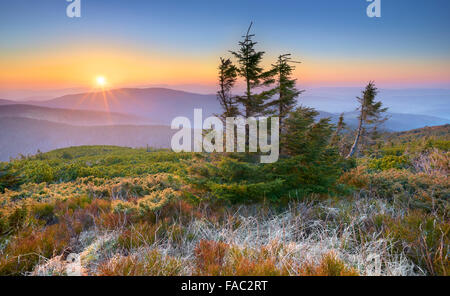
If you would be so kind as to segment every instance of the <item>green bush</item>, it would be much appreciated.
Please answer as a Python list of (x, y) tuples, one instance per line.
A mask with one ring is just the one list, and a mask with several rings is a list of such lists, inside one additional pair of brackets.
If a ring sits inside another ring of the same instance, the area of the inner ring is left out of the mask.
[(376, 170), (402, 169), (408, 168), (411, 164), (409, 159), (407, 156), (403, 155), (399, 156), (393, 155), (387, 155), (383, 157), (378, 159), (370, 159), (369, 162), (369, 168)]
[(398, 252), (406, 251), (409, 258), (419, 266), (425, 270), (431, 275), (440, 275), (445, 276), (450, 274), (450, 263), (448, 259), (448, 247), (450, 243), (450, 223), (437, 218), (435, 216), (423, 213), (416, 210), (410, 212), (400, 219), (396, 219), (385, 217), (382, 224), (384, 229), (384, 235), (395, 242), (395, 247)]
[(37, 203), (32, 206), (31, 211), (31, 215), (35, 218), (39, 220), (41, 220), (45, 222), (45, 224), (50, 224), (56, 222), (56, 217), (54, 211), (56, 206), (52, 203)]

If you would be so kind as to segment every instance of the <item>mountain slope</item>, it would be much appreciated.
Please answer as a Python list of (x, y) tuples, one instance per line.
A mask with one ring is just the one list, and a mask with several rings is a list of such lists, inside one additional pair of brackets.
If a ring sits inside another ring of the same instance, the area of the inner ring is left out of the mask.
[(195, 108), (202, 108), (204, 117), (220, 112), (220, 106), (216, 99), (215, 95), (203, 95), (161, 88), (135, 89), (117, 89), (103, 92), (98, 92), (63, 96), (49, 101), (32, 103), (34, 105), (56, 108), (102, 111), (105, 112), (115, 112), (132, 114), (144, 117), (157, 124), (170, 124), (173, 119), (178, 116), (185, 116), (192, 119)]
[(436, 139), (444, 141), (450, 141), (450, 124), (445, 124), (447, 125), (428, 127), (417, 129), (401, 132), (389, 133), (386, 135), (386, 139), (391, 141), (395, 143), (395, 142), (399, 142), (403, 144), (416, 141), (420, 139), (425, 139), (423, 140), (432, 139)]
[(16, 157), (20, 154), (35, 154), (38, 149), (43, 152), (65, 147), (85, 145), (110, 145), (132, 147), (145, 147), (147, 144), (152, 147), (159, 148), (169, 148), (171, 137), (175, 131), (166, 126), (132, 126), (128, 125), (112, 126), (95, 126), (91, 127), (75, 126), (47, 121), (16, 117), (4, 117), (0, 119), (0, 140), (0, 161), (6, 161), (11, 157)]
[[(388, 119), (381, 127), (389, 131), (405, 131), (420, 128), (427, 126), (433, 126), (444, 125), (450, 122), (450, 120), (445, 119), (431, 116), (415, 114), (391, 113), (387, 112)], [(349, 112), (344, 114), (344, 119), (347, 124), (351, 127), (356, 127), (358, 124), (358, 120), (359, 112)], [(335, 115), (331, 118), (333, 122), (337, 122), (339, 117), (340, 116)]]
[[(63, 96), (49, 101), (31, 104), (56, 108), (60, 108), (84, 110), (107, 111), (131, 114), (143, 117), (155, 124), (169, 125), (176, 116), (185, 116), (192, 120), (195, 108), (201, 108), (203, 112), (203, 118), (222, 112), (215, 95), (203, 95), (161, 88), (147, 88), (145, 89), (119, 89), (107, 91), (103, 93), (89, 93)], [(403, 131), (428, 126), (448, 124), (450, 119), (441, 118), (427, 115), (407, 114), (393, 112), (389, 114), (391, 118), (384, 126), (387, 130), (396, 131)], [(352, 110), (356, 101), (338, 93), (335, 99), (329, 99), (329, 90), (323, 90), (319, 93), (325, 97), (315, 97), (312, 101), (301, 95), (299, 103), (311, 107), (319, 106), (318, 110), (322, 110), (320, 117), (331, 117), (333, 122), (337, 122), (339, 116), (336, 112), (343, 106), (348, 110)], [(349, 125), (356, 125), (357, 112), (347, 112), (345, 118)], [(432, 108), (433, 104), (429, 103), (427, 108)], [(438, 102), (443, 103), (440, 96)], [(350, 89), (345, 94), (354, 90)], [(328, 112), (333, 109), (333, 113)]]
[[(390, 112), (395, 113), (420, 114), (444, 118), (450, 120), (450, 89), (380, 89), (377, 99), (382, 101), (384, 106), (388, 107)], [(361, 89), (354, 87), (324, 87), (322, 88), (311, 88), (306, 90), (299, 98), (300, 103), (317, 109), (335, 113), (354, 111), (357, 106), (356, 97), (361, 95)]]
[(0, 105), (4, 105), (15, 104), (18, 103), (13, 101), (8, 100), (0, 99)]
[(52, 121), (58, 123), (62, 123), (85, 126), (100, 125), (148, 124), (151, 123), (146, 119), (138, 116), (116, 113), (109, 113), (97, 111), (72, 110), (66, 109), (52, 108), (30, 105), (17, 104), (15, 105), (0, 105), (0, 117), (19, 117), (32, 119)]

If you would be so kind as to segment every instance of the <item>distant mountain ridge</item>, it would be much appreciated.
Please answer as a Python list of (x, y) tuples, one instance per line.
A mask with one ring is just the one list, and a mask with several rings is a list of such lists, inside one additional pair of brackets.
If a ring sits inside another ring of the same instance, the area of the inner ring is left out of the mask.
[(415, 139), (420, 138), (439, 138), (443, 139), (450, 140), (450, 124), (440, 126), (426, 127), (412, 130), (400, 132), (390, 133), (388, 138), (402, 139), (415, 138)]
[[(67, 95), (50, 100), (38, 102), (32, 100), (19, 106), (16, 101), (0, 100), (0, 116), (8, 116), (47, 120), (75, 125), (91, 125), (152, 124), (169, 125), (176, 116), (183, 116), (193, 120), (194, 108), (201, 108), (203, 112), (203, 118), (222, 112), (221, 107), (215, 95), (205, 95), (164, 88), (123, 88), (119, 89)], [(385, 105), (394, 107), (389, 109), (390, 117), (383, 128), (392, 131), (403, 131), (428, 126), (440, 125), (450, 123), (449, 118), (417, 114), (405, 114), (405, 112), (393, 112), (401, 106), (406, 110), (411, 105), (421, 105), (420, 110), (437, 108), (440, 112), (445, 112), (449, 104), (445, 96), (448, 90), (437, 90), (433, 92), (425, 90), (417, 92), (421, 94), (439, 96), (433, 101), (424, 103), (417, 99), (410, 99), (403, 97), (399, 99), (384, 99), (389, 94), (383, 91), (379, 96)], [(322, 88), (302, 94), (298, 100), (299, 104), (318, 109), (321, 117), (331, 117), (332, 122), (337, 122), (340, 109), (349, 110), (355, 109), (357, 100), (351, 97), (358, 94), (358, 88)], [(346, 111), (345, 116), (346, 122), (351, 126), (356, 126), (358, 113)], [(396, 95), (403, 92), (391, 90), (392, 94)], [(16, 107), (8, 107), (8, 105), (16, 105)]]
[(13, 104), (17, 104), (17, 102), (9, 100), (1, 99), (0, 100), (0, 105), (6, 105)]
[[(142, 147), (147, 145), (160, 148), (169, 148), (172, 135), (177, 131), (170, 129), (170, 123), (176, 116), (185, 116), (192, 120), (195, 108), (202, 108), (204, 118), (223, 112), (215, 95), (204, 95), (163, 88), (125, 88), (99, 92), (72, 94), (41, 102), (31, 101), (19, 103), (15, 101), (0, 99), (0, 161), (6, 161), (11, 157), (16, 157), (20, 154), (35, 154), (37, 150), (46, 151), (70, 146), (89, 145), (111, 145), (133, 147)], [(437, 91), (435, 99), (425, 103), (416, 98), (410, 99), (403, 97), (393, 102), (392, 98), (385, 101), (381, 93), (380, 98), (386, 106), (394, 106), (387, 115), (391, 118), (383, 125), (385, 130), (399, 132), (431, 126), (450, 124), (450, 119), (428, 115), (408, 114), (395, 111), (404, 104), (404, 111), (409, 109), (420, 110), (438, 108), (438, 113), (447, 110), (449, 101), (445, 101), (445, 91)], [(351, 96), (357, 89), (344, 89), (334, 96), (332, 89), (322, 90), (313, 94), (300, 96), (299, 104), (317, 109), (321, 118), (329, 117), (334, 124), (338, 121), (340, 109), (347, 110), (354, 110), (356, 102)], [(345, 121), (351, 129), (357, 126), (358, 111), (344, 112)], [(421, 108), (408, 106), (416, 104)]]
[[(85, 93), (69, 95), (42, 102), (28, 102), (30, 104), (52, 108), (114, 112), (142, 117), (155, 124), (169, 125), (176, 116), (183, 116), (193, 120), (194, 108), (202, 108), (204, 118), (212, 115), (221, 113), (221, 108), (215, 95), (205, 95), (192, 93), (164, 88), (124, 88), (101, 92)], [(356, 88), (344, 88), (336, 97), (330, 98), (332, 89), (321, 89), (323, 97), (303, 94), (299, 99), (299, 104), (315, 108), (323, 114), (332, 118), (333, 122), (337, 121), (339, 109), (346, 108), (345, 116), (348, 124), (353, 125), (357, 114), (347, 110), (354, 110), (356, 105), (356, 99), (351, 97)], [(403, 131), (428, 126), (439, 125), (450, 123), (450, 119), (424, 114), (410, 114), (403, 112), (395, 112), (403, 104), (407, 107), (414, 102), (418, 104), (417, 99), (411, 99), (411, 104), (405, 102), (406, 98), (399, 99), (395, 104), (392, 99), (382, 102), (388, 106), (393, 105), (397, 106), (389, 110), (391, 119), (385, 124), (385, 128), (392, 131)], [(431, 110), (434, 106), (438, 106), (440, 110), (445, 110), (445, 106), (440, 106), (445, 99), (439, 97), (436, 104), (428, 102), (425, 107)], [(445, 95), (445, 90), (439, 90), (441, 95)], [(381, 94), (379, 99), (383, 99)]]
[(29, 104), (54, 108), (59, 108), (81, 110), (89, 110), (96, 111), (125, 113), (144, 117), (155, 123), (168, 125), (176, 116), (184, 116), (193, 119), (194, 108), (202, 108), (206, 117), (222, 111), (215, 95), (204, 95), (191, 93), (163, 88), (153, 88), (141, 89), (123, 88), (102, 92), (84, 93), (64, 96), (47, 101), (39, 102), (29, 102)]
[[(406, 131), (425, 127), (430, 126), (436, 126), (448, 124), (450, 121), (446, 119), (432, 116), (413, 114), (394, 113), (386, 112), (386, 116), (388, 117), (388, 120), (380, 126), (380, 128), (389, 131)], [(352, 128), (356, 128), (358, 124), (358, 119), (359, 113), (355, 111), (344, 113), (344, 120), (347, 125)], [(330, 117), (333, 123), (337, 123), (340, 115), (331, 113), (322, 112), (319, 118)]]
[(26, 155), (36, 154), (38, 150), (45, 152), (56, 149), (74, 146), (89, 145), (108, 145), (132, 147), (144, 147), (148, 145), (155, 148), (169, 148), (171, 137), (176, 131), (172, 130), (167, 126), (147, 126), (127, 125), (105, 126), (78, 126), (20, 117), (0, 117), (0, 139), (0, 161), (8, 161), (10, 157), (17, 157), (21, 154)]
[(52, 122), (83, 126), (104, 125), (125, 125), (129, 124), (133, 125), (152, 124), (148, 119), (134, 115), (115, 113), (110, 113), (98, 111), (78, 110), (74, 110), (57, 108), (53, 108), (31, 105), (20, 104), (2, 105), (0, 103), (0, 117), (18, 117), (31, 119), (52, 121)]
[[(450, 120), (450, 89), (380, 89), (376, 99), (383, 102), (383, 105), (389, 108), (389, 112), (393, 113), (416, 114), (438, 117)], [(299, 103), (312, 107), (316, 109), (334, 113), (349, 112), (354, 110), (357, 106), (356, 96), (361, 96), (361, 89), (354, 87), (323, 87), (321, 88), (312, 88), (308, 89), (300, 96)]]

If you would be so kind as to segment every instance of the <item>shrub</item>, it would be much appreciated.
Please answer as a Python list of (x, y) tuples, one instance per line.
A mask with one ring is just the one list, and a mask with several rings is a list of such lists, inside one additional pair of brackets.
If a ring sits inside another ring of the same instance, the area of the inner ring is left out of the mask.
[(211, 276), (215, 276), (220, 275), (223, 271), (224, 258), (229, 248), (227, 244), (220, 242), (201, 240), (197, 245), (194, 252), (195, 256), (196, 271), (195, 272), (196, 274), (204, 276), (206, 275)]
[(68, 151), (64, 151), (61, 156), (61, 158), (68, 160), (74, 159), (73, 158), (72, 153), (71, 155)]
[(7, 220), (8, 218), (7, 224), (9, 228), (14, 230), (18, 230), (24, 227), (27, 221), (28, 214), (28, 210), (26, 206), (24, 205), (23, 205), (19, 207), (15, 207), (12, 211), (10, 215), (9, 213)]
[(193, 192), (214, 201), (222, 201), (234, 203), (245, 203), (262, 201), (267, 199), (273, 202), (280, 202), (283, 196), (288, 196), (290, 192), (295, 191), (302, 194), (297, 197), (303, 197), (312, 193), (332, 193), (336, 188), (335, 184), (342, 170), (339, 158), (332, 149), (323, 152), (319, 160), (311, 160), (302, 155), (281, 159), (273, 164), (250, 163), (227, 157), (216, 160), (211, 160), (211, 163), (199, 162), (188, 169), (189, 174), (186, 180), (191, 186)]
[(104, 212), (95, 218), (95, 224), (101, 229), (110, 230), (114, 230), (121, 229), (125, 227), (131, 223), (131, 219), (132, 219), (129, 215), (122, 213), (118, 212), (112, 213)]
[(98, 275), (103, 276), (176, 276), (182, 274), (183, 266), (181, 261), (169, 256), (163, 256), (156, 250), (149, 250), (135, 255), (127, 256), (115, 256), (110, 260), (102, 264), (98, 268)]
[(57, 222), (57, 219), (54, 212), (55, 206), (54, 204), (50, 203), (37, 203), (32, 206), (31, 210), (31, 214), (37, 219), (42, 220), (47, 224), (51, 224)]
[(342, 261), (338, 259), (334, 253), (329, 253), (322, 256), (320, 263), (316, 264), (311, 262), (303, 264), (299, 270), (297, 274), (304, 276), (358, 276), (359, 274), (355, 269), (347, 267)]
[(224, 270), (224, 275), (243, 276), (289, 276), (290, 274), (288, 268), (280, 262), (280, 258), (266, 247), (262, 247), (258, 250), (249, 250), (247, 249), (241, 250), (233, 246), (230, 251), (229, 261), (227, 263)]
[(6, 191), (4, 190), (8, 188), (11, 189), (16, 187), (20, 184), (20, 180), (17, 173), (15, 172), (11, 172), (10, 169), (10, 165), (4, 163), (0, 163), (0, 193), (2, 193)]
[(153, 212), (161, 210), (162, 208), (166, 206), (172, 201), (179, 197), (179, 193), (170, 188), (166, 188), (165, 190), (153, 192), (149, 195), (142, 198), (138, 200), (138, 208), (142, 216), (149, 212)]
[(432, 149), (434, 150), (418, 155), (413, 161), (413, 167), (416, 172), (423, 172), (429, 174), (438, 174), (449, 175), (450, 165), (450, 152), (443, 152), (436, 149)]
[(277, 179), (269, 182), (262, 182), (250, 184), (241, 184), (237, 183), (227, 184), (218, 184), (214, 183), (208, 184), (209, 189), (212, 194), (219, 200), (229, 201), (233, 203), (243, 202), (241, 203), (250, 202), (255, 202), (264, 200), (266, 198), (271, 199), (275, 201), (279, 199), (284, 191), (284, 180)]
[(161, 235), (161, 226), (159, 225), (150, 224), (146, 222), (135, 224), (125, 229), (118, 237), (118, 245), (126, 250), (130, 250), (142, 247), (147, 247), (151, 246), (154, 242), (158, 240)]
[(52, 182), (55, 178), (55, 173), (54, 168), (47, 163), (48, 162), (41, 161), (40, 163), (36, 163), (36, 165), (32, 167), (29, 177), (29, 181), (35, 183)]
[(0, 275), (20, 275), (26, 272), (30, 272), (43, 259), (48, 259), (60, 253), (69, 245), (70, 237), (67, 227), (63, 224), (56, 224), (47, 227), (42, 230), (35, 230), (27, 229), (22, 231), (15, 236), (7, 246), (2, 257), (0, 257)]
[(362, 167), (358, 168), (346, 173), (341, 177), (340, 182), (361, 189), (369, 195), (384, 199), (400, 201), (405, 207), (414, 208), (420, 208), (429, 211), (436, 211), (445, 212), (448, 207), (447, 199), (450, 194), (450, 180), (447, 175), (437, 174), (415, 173), (405, 170), (397, 170), (393, 169), (374, 173), (369, 173)]
[(289, 271), (283, 266), (277, 266), (277, 260), (281, 259), (266, 247), (262, 247), (258, 250), (247, 249), (243, 249), (220, 242), (202, 240), (197, 244), (195, 251), (195, 274), (203, 276), (272, 276), (289, 275)]
[(450, 274), (450, 263), (448, 259), (448, 247), (450, 244), (450, 222), (439, 220), (435, 216), (416, 210), (408, 213), (405, 217), (397, 218), (385, 217), (383, 225), (384, 229), (384, 235), (389, 238), (393, 239), (398, 252), (406, 251), (409, 258), (419, 266), (425, 270), (431, 275), (439, 275), (446, 276)]
[(376, 170), (402, 169), (407, 168), (411, 164), (408, 157), (404, 155), (400, 156), (388, 155), (378, 159), (371, 159), (369, 162), (369, 168)]

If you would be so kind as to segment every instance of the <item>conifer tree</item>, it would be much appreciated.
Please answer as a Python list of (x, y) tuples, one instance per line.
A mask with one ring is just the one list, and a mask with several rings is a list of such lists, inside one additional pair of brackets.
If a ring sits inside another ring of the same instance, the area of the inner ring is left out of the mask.
[(223, 112), (220, 116), (224, 123), (227, 117), (236, 117), (239, 113), (239, 109), (237, 105), (236, 98), (232, 95), (231, 91), (235, 84), (237, 79), (237, 68), (233, 64), (231, 60), (229, 59), (220, 58), (219, 73), (219, 90), (217, 93), (217, 97), (223, 109)]
[(352, 157), (358, 149), (358, 145), (360, 144), (361, 138), (367, 131), (367, 127), (376, 126), (384, 122), (388, 118), (383, 117), (383, 113), (387, 111), (387, 108), (382, 108), (382, 102), (376, 102), (375, 99), (378, 93), (378, 91), (375, 85), (371, 80), (362, 93), (362, 97), (357, 97), (358, 101), (360, 105), (357, 110), (361, 113), (358, 115), (359, 122), (354, 142), (347, 157), (348, 158)]
[(296, 99), (303, 91), (298, 90), (296, 87), (296, 81), (298, 80), (292, 78), (292, 72), (296, 68), (289, 63), (301, 63), (292, 60), (289, 54), (279, 55), (277, 62), (273, 67), (272, 71), (276, 73), (276, 80), (277, 86), (275, 90), (278, 96), (278, 98), (274, 100), (267, 105), (269, 107), (275, 107), (274, 113), (279, 117), (280, 127), (280, 131), (283, 130), (283, 124), (284, 120), (296, 105)]
[(307, 194), (312, 192), (329, 193), (331, 187), (333, 187), (342, 171), (342, 160), (336, 148), (329, 145), (332, 136), (334, 132), (334, 127), (329, 118), (316, 119), (319, 114), (315, 109), (300, 106), (290, 113), (285, 120), (285, 133), (290, 136), (280, 138), (284, 152), (284, 156), (272, 166), (273, 171), (270, 171), (278, 176), (283, 176), (284, 180), (283, 186), (289, 188), (296, 188), (295, 192), (296, 196)]
[(275, 94), (275, 89), (267, 89), (257, 93), (255, 89), (262, 87), (267, 87), (271, 85), (275, 82), (274, 77), (275, 72), (273, 70), (265, 71), (264, 70), (261, 65), (263, 56), (265, 52), (256, 50), (255, 47), (257, 42), (253, 41), (254, 34), (250, 34), (252, 23), (251, 23), (245, 36), (243, 36), (244, 40), (239, 42), (240, 47), (238, 51), (231, 51), (232, 55), (236, 58), (239, 66), (237, 70), (240, 77), (242, 77), (245, 83), (245, 91), (243, 95), (236, 97), (237, 101), (243, 106), (244, 112), (244, 116), (248, 118), (252, 116), (266, 115), (266, 107), (265, 102), (271, 98)]
[(15, 173), (11, 173), (9, 169), (11, 165), (4, 163), (0, 163), (0, 193), (4, 193), (4, 192), (6, 188), (10, 189), (18, 185), (19, 183), (19, 176)]
[(316, 122), (315, 119), (319, 114), (317, 111), (311, 108), (302, 107), (298, 107), (295, 111), (291, 112), (285, 121), (286, 129), (286, 133), (290, 136), (282, 138), (283, 149), (291, 156), (295, 156), (302, 155), (306, 161), (310, 161), (311, 162), (319, 159), (323, 152), (326, 150), (333, 132), (333, 126), (330, 122), (330, 118), (323, 118)]

